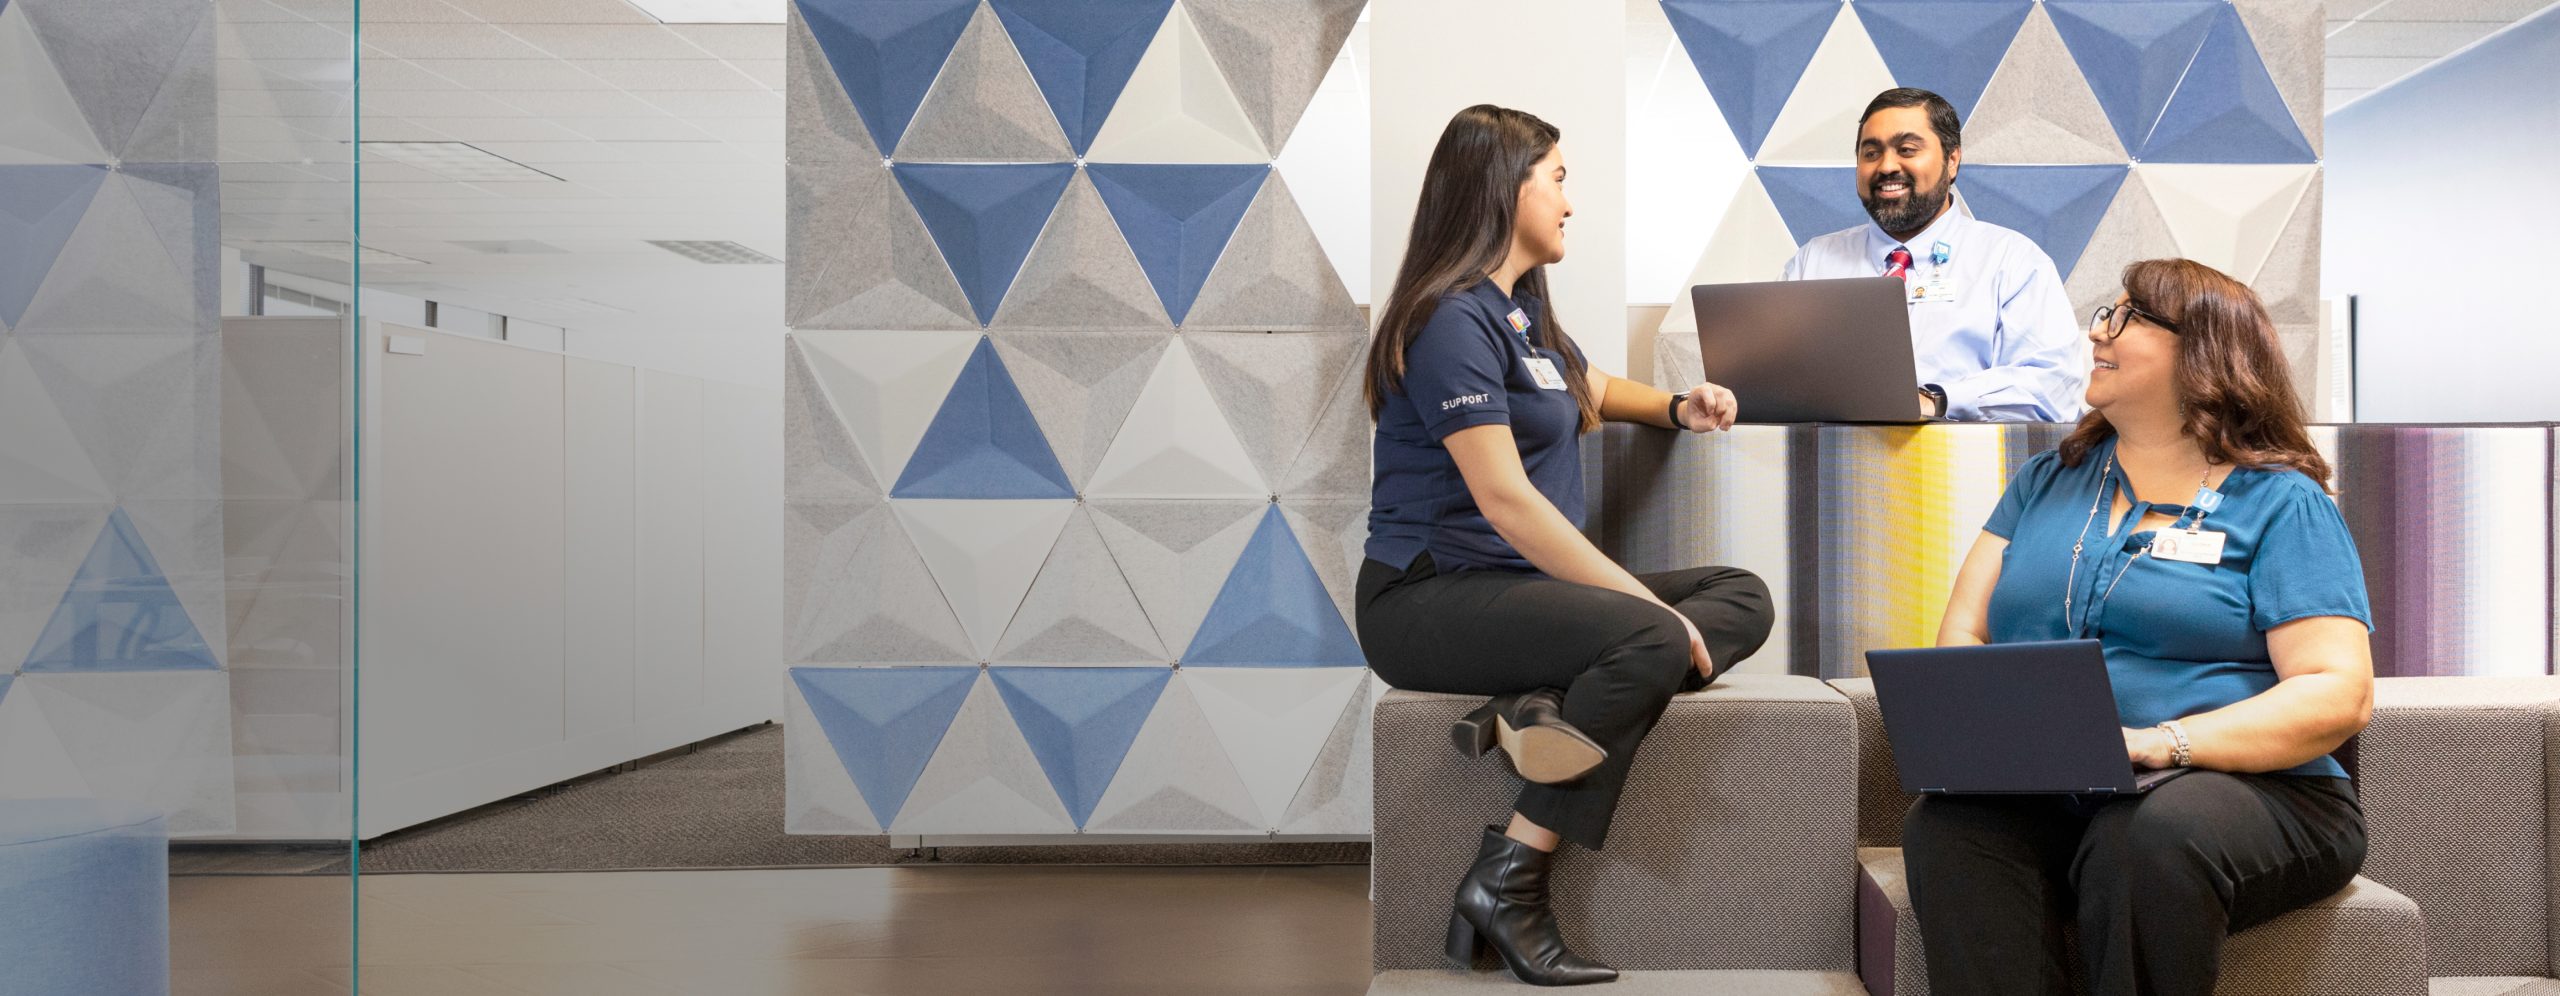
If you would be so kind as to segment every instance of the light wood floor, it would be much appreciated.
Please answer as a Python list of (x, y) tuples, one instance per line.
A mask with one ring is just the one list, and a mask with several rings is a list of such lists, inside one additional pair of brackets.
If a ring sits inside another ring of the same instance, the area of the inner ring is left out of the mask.
[[(860, 869), (368, 876), (363, 879), (361, 992), (366, 996), (732, 996), (933, 996), (937, 994), (1360, 994), (1368, 986), (1370, 915), (1365, 867), (1221, 868), (953, 867)], [(342, 877), (180, 877), (171, 881), (173, 990), (179, 996), (343, 996), (350, 991), (349, 889)]]

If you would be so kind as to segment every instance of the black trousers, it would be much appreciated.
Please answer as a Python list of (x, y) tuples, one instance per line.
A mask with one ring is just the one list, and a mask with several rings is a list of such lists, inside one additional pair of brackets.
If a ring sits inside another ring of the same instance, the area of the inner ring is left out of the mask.
[[(1442, 573), (1426, 553), (1404, 571), (1374, 560), (1364, 562), (1357, 589), (1357, 634), (1373, 671), (1394, 688), (1491, 696), (1546, 687), (1563, 688), (1563, 717), (1607, 750), (1603, 765), (1569, 785), (1525, 785), (1515, 809), (1529, 820), (1587, 848), (1600, 849), (1636, 748), (1675, 694), (1706, 685), (1691, 663), (1685, 630), (1659, 607), (1631, 595), (1529, 573), (1472, 570)], [(1736, 568), (1710, 567), (1638, 577), (1653, 593), (1696, 625), (1720, 673), (1759, 649), (1774, 622), (1768, 587), (1753, 574)]]
[(1979, 996), (2071, 994), (2060, 929), (2074, 919), (2088, 991), (2094, 996), (2209, 995), (2215, 987), (2224, 937), (2336, 893), (2358, 872), (2367, 851), (2362, 812), (2346, 779), (2197, 771), (2172, 780), (2144, 795), (2091, 806), (2063, 796), (1924, 796), (1906, 814), (1904, 842), (1907, 880), (1925, 945), (1931, 991)]

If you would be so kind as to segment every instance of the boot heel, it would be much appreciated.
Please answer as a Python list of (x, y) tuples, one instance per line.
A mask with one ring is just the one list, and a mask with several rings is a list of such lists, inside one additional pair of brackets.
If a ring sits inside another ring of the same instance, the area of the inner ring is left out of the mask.
[(1451, 729), (1452, 743), (1461, 754), (1470, 758), (1479, 757), (1494, 746), (1497, 733), (1498, 711), (1495, 703), (1489, 703), (1469, 713), (1454, 723)]
[(1475, 928), (1453, 910), (1446, 935), (1445, 952), (1458, 969), (1471, 970), (1476, 963), (1479, 946), (1479, 937)]

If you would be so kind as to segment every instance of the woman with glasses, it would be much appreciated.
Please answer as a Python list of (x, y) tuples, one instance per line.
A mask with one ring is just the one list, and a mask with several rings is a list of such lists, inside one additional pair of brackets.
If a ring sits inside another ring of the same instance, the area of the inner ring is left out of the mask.
[(1941, 646), (2093, 638), (2102, 644), (2132, 765), (2188, 772), (2134, 797), (1927, 796), (1906, 815), (1905, 863), (1935, 993), (2070, 994), (2059, 926), (2076, 919), (2079, 955), (2093, 994), (2210, 994), (2225, 936), (2336, 893), (2355, 876), (2367, 851), (2361, 810), (2336, 752), (2371, 715), (2370, 613), (2357, 551), (2325, 487), (2330, 468), (2311, 443), (2270, 318), (2251, 290), (2230, 277), (2189, 260), (2149, 260), (2126, 269), (2121, 298), (2093, 314), (2089, 413), (2057, 449), (2031, 459), (2013, 480), (1962, 566), (1938, 636)]

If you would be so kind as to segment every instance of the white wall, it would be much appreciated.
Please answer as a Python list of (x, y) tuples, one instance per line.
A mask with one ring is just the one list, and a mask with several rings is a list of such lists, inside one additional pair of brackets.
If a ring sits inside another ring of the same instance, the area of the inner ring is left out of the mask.
[(1626, 9), (1618, 2), (1551, 3), (1534, 0), (1400, 0), (1373, 5), (1369, 30), (1371, 79), (1372, 313), (1381, 312), (1402, 258), (1424, 167), (1447, 120), (1463, 107), (1488, 102), (1529, 111), (1560, 127), (1569, 176), (1565, 190), (1576, 212), (1567, 227), (1567, 260), (1550, 268), (1550, 288), (1565, 326), (1599, 367), (1622, 374), (1630, 369), (1626, 333), (1627, 98)]
[(2560, 93), (2553, 90), (2553, 66), (2560, 66), (2560, 8), (2551, 8), (2392, 86), (2357, 100), (2327, 117), (2323, 295), (2334, 301), (2357, 297), (2357, 416), (2360, 421), (2429, 422), (2560, 420), (2560, 392), (2552, 389), (2550, 371), (2560, 367), (2560, 312), (2550, 292), (2556, 210), (2549, 183), (2560, 160)]
[[(780, 597), (780, 402), (771, 392), (497, 342), (374, 323), (360, 343), (366, 375), (361, 570), (361, 836), (371, 837), (779, 716)], [(387, 354), (386, 333), (422, 340), (424, 355)]]

